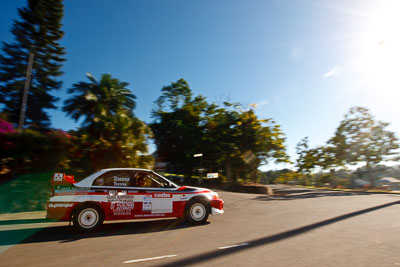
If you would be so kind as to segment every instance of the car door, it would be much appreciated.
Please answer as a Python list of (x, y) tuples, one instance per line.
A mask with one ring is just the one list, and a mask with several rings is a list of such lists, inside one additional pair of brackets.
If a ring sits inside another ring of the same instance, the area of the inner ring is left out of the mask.
[(106, 215), (107, 219), (128, 219), (134, 216), (135, 194), (129, 194), (130, 188), (134, 182), (134, 173), (129, 170), (112, 170), (103, 174), (94, 180), (92, 188), (94, 189), (94, 193), (92, 197), (93, 201), (100, 202)]
[[(173, 212), (173, 190), (166, 188), (164, 188), (164, 184), (162, 180), (151, 172), (136, 172), (135, 178), (136, 184), (141, 197), (139, 200), (141, 204), (135, 206), (135, 211), (139, 214), (143, 214), (143, 217), (148, 217), (155, 216), (158, 214), (165, 214)], [(136, 210), (137, 206), (138, 210)]]

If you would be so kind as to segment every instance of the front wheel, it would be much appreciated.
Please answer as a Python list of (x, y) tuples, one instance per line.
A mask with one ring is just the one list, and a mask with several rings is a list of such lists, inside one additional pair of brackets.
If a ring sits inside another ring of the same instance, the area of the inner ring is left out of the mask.
[(89, 205), (84, 205), (78, 208), (75, 213), (73, 219), (73, 224), (74, 228), (80, 232), (93, 232), (97, 230), (102, 224), (104, 220), (104, 216), (102, 210), (98, 207), (99, 206), (87, 204)]
[(207, 201), (203, 199), (196, 199), (190, 202), (189, 202), (185, 210), (185, 218), (189, 223), (194, 224), (203, 224), (208, 219), (209, 213), (209, 205)]

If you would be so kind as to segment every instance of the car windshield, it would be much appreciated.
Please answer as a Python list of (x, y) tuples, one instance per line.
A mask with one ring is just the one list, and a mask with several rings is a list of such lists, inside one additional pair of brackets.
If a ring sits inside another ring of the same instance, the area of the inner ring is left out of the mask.
[(155, 181), (158, 185), (159, 184), (173, 188), (177, 188), (180, 187), (168, 179), (155, 172), (151, 172), (151, 176), (150, 174), (151, 179)]

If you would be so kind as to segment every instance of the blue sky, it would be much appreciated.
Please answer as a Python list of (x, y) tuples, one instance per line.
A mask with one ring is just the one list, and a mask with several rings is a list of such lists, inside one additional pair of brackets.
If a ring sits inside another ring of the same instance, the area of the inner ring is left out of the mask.
[[(66, 91), (74, 82), (85, 80), (85, 73), (89, 72), (98, 77), (103, 73), (109, 73), (122, 81), (129, 82), (129, 87), (137, 97), (136, 116), (147, 122), (151, 121), (150, 113), (162, 87), (181, 78), (186, 78), (195, 94), (204, 94), (209, 102), (221, 103), (225, 101), (240, 102), (246, 105), (257, 104), (256, 112), (259, 117), (272, 118), (281, 126), (287, 137), (288, 154), (295, 160), (295, 146), (303, 137), (308, 136), (312, 146), (324, 144), (333, 134), (340, 121), (349, 108), (357, 105), (367, 107), (377, 119), (391, 123), (390, 130), (400, 133), (399, 106), (400, 77), (397, 73), (400, 68), (400, 47), (398, 26), (400, 22), (396, 13), (400, 8), (400, 1), (348, 0), (339, 1), (309, 0), (246, 0), (191, 1), (183, 0), (115, 0), (84, 0), (80, 1), (65, 1), (65, 16), (63, 22), (64, 37), (61, 42), (66, 48), (67, 60), (64, 66), (63, 89), (54, 93), (64, 101), (67, 97)], [(9, 31), (14, 19), (18, 19), (17, 8), (25, 5), (25, 0), (0, 0), (0, 41), (11, 42), (13, 38)], [(59, 111), (50, 111), (53, 127), (66, 130), (75, 128), (79, 125)], [(291, 167), (272, 164), (261, 169)]]

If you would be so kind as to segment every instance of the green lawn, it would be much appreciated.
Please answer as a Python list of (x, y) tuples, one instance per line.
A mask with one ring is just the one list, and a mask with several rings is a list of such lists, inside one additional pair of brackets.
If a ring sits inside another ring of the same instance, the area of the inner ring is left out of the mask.
[(10, 213), (30, 211), (36, 211), (45, 210), (46, 206), (46, 201), (48, 200), (50, 193), (50, 180), (52, 176), (53, 172), (48, 172), (46, 173), (27, 174), (18, 177), (4, 184), (0, 185), (0, 213)]

